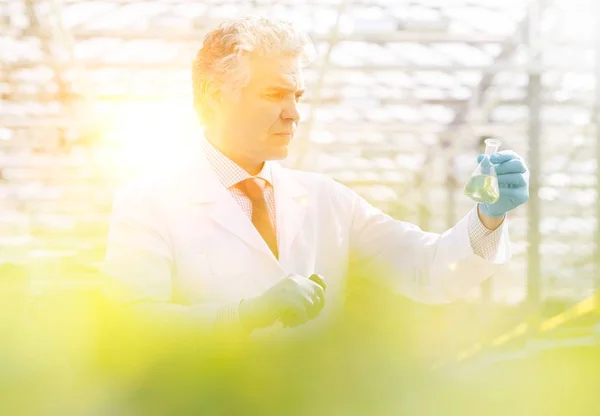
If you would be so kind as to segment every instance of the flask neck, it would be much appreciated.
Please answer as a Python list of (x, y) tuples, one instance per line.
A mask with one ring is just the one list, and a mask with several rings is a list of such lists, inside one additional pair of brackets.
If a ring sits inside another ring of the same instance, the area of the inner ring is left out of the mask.
[(499, 147), (498, 145), (487, 145), (485, 149), (485, 153), (488, 157), (489, 156), (492, 154), (497, 152)]
[(485, 140), (486, 147), (485, 150), (485, 154), (489, 156), (490, 155), (497, 152), (499, 147), (501, 143), (500, 140), (491, 138)]

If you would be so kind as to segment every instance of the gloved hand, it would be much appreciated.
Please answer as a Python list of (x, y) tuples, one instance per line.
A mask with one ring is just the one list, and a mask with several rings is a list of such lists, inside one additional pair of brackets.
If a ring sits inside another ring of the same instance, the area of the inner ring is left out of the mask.
[(256, 297), (242, 301), (239, 308), (240, 319), (243, 325), (250, 330), (267, 327), (279, 319), (287, 326), (298, 326), (317, 316), (323, 308), (325, 299), (324, 292), (324, 287), (316, 282), (300, 275), (292, 274), (278, 282), (262, 294)]
[[(502, 217), (509, 211), (526, 202), (529, 198), (529, 171), (527, 166), (518, 154), (509, 150), (505, 150), (491, 155), (489, 159), (494, 166), (497, 173), (500, 196), (499, 200), (493, 204), (488, 204), (480, 203), (479, 206), (483, 214), (489, 217), (494, 217), (498, 218)], [(483, 160), (484, 155), (478, 155), (478, 164)]]
[[(303, 323), (302, 316), (298, 317), (293, 309), (288, 311), (284, 312), (280, 318), (280, 320), (285, 327), (292, 327), (300, 325), (298, 322)], [(308, 279), (313, 282), (317, 284), (325, 291), (326, 287), (326, 284), (323, 277), (317, 274), (312, 274)], [(309, 311), (309, 318), (313, 319), (317, 316), (324, 306), (324, 296), (320, 305), (320, 308), (314, 309), (313, 307), (312, 311)]]

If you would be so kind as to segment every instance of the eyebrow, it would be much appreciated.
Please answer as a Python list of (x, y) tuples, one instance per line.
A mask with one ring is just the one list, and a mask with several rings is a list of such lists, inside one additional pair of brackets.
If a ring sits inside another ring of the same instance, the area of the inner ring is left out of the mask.
[(273, 91), (292, 92), (302, 94), (305, 92), (305, 88), (299, 89), (291, 88), (288, 86), (270, 86), (272, 87), (268, 87), (264, 90), (269, 91)]

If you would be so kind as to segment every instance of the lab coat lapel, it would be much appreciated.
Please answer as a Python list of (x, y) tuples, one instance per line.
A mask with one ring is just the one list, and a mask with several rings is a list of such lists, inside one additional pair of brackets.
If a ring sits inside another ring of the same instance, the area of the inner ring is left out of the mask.
[(191, 199), (190, 200), (193, 204), (198, 205), (205, 211), (205, 215), (218, 224), (224, 229), (233, 234), (255, 249), (265, 254), (275, 258), (265, 242), (254, 226), (251, 221), (245, 214), (226, 188), (220, 182), (216, 174), (210, 167), (205, 158), (201, 157), (198, 162), (192, 169), (188, 177), (192, 179), (189, 186)]
[(280, 262), (284, 266), (290, 262), (293, 256), (292, 249), (292, 245), (302, 227), (306, 213), (307, 199), (307, 192), (291, 174), (289, 170), (283, 169), (278, 163), (272, 163), (272, 173), (274, 185), (276, 209), (276, 217), (278, 240)]

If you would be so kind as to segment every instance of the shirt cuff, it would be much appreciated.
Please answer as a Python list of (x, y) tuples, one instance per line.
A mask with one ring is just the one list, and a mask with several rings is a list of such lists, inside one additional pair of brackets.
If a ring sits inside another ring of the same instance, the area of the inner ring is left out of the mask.
[(470, 212), (468, 227), (470, 242), (474, 253), (479, 256), (487, 260), (492, 261), (496, 256), (502, 234), (503, 225), (499, 226), (496, 230), (490, 230), (484, 226), (479, 218), (477, 208)]
[(216, 330), (220, 332), (223, 331), (240, 330), (242, 326), (241, 323), (239, 313), (239, 302), (229, 304), (225, 305), (218, 309), (214, 325)]

